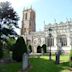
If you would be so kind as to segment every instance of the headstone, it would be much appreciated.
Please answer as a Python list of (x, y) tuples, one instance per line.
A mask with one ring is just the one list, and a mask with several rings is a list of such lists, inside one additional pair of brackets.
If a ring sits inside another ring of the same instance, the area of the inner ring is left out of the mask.
[(10, 53), (10, 59), (12, 62), (12, 51), (8, 52)]
[(43, 55), (44, 53), (43, 48), (41, 48), (41, 51)]
[(23, 55), (23, 66), (22, 67), (24, 72), (26, 69), (27, 69), (29, 64), (28, 59), (28, 55), (29, 54), (25, 53)]

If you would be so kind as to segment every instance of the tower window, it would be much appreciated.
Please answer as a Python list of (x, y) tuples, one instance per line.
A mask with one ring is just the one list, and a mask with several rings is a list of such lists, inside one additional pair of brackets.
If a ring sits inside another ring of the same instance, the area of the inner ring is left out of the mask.
[(25, 15), (25, 20), (27, 20), (27, 12)]

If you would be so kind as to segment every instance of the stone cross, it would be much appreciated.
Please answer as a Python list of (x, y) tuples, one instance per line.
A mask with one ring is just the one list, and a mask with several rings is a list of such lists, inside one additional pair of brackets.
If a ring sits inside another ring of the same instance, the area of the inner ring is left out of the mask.
[(28, 67), (29, 64), (28, 59), (28, 55), (29, 54), (25, 53), (23, 55), (23, 63), (22, 66), (23, 64), (22, 68), (24, 72)]

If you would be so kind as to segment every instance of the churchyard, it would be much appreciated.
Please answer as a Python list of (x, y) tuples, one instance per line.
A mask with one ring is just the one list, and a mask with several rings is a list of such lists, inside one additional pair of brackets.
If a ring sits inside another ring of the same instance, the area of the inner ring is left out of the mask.
[[(59, 45), (56, 46), (58, 47), (55, 53), (53, 54), (52, 55), (50, 40), (49, 43), (50, 49), (48, 49), (50, 51), (47, 51), (47, 48), (46, 44), (41, 45), (43, 46), (39, 46), (37, 47), (37, 51), (36, 55), (34, 55), (35, 53), (33, 52), (33, 48), (31, 44), (29, 44), (27, 38), (25, 41), (24, 38), (16, 33), (13, 29), (13, 27), (20, 28), (17, 26), (17, 22), (19, 19), (18, 15), (16, 13), (12, 7), (11, 7), (9, 2), (1, 2), (0, 5), (0, 72), (72, 72), (72, 49), (69, 54), (65, 54), (63, 53), (62, 55), (62, 44), (61, 44), (62, 42), (60, 41)], [(50, 36), (51, 39), (51, 34), (49, 34)], [(49, 30), (51, 30), (50, 28)], [(7, 26), (4, 26), (5, 25)], [(31, 54), (32, 53), (34, 54)]]
[[(56, 65), (58, 64), (55, 64), (55, 55), (52, 55), (52, 61), (49, 61), (49, 56), (45, 55), (47, 56), (43, 56), (37, 57), (39, 56), (34, 56), (29, 58), (30, 66), (27, 71), (30, 72), (71, 72), (72, 70), (72, 68), (70, 66), (69, 55), (61, 55), (60, 58), (60, 64)], [(21, 72), (22, 67), (22, 63), (20, 61), (19, 63), (17, 62), (13, 63), (5, 64), (0, 64), (0, 72)]]

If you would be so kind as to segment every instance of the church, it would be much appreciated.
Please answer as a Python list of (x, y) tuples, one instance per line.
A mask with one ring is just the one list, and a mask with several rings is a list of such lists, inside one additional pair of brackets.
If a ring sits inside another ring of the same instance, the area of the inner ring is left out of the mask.
[(65, 22), (56, 23), (56, 22), (52, 24), (50, 22), (47, 26), (47, 24), (44, 25), (44, 31), (42, 31), (36, 32), (36, 24), (35, 20), (36, 22), (35, 18), (36, 20), (36, 15), (35, 11), (31, 8), (29, 9), (27, 9), (23, 10), (22, 24), (21, 33), (21, 37), (22, 35), (25, 39), (27, 44), (30, 44), (32, 47), (32, 51), (33, 53), (37, 53), (37, 47), (39, 46), (43, 46), (41, 45), (46, 44), (47, 50), (47, 52), (51, 49), (52, 52), (56, 52), (59, 46), (60, 46), (63, 51), (66, 52), (70, 52), (70, 51), (72, 47), (72, 22), (70, 19), (68, 22), (68, 20)]

